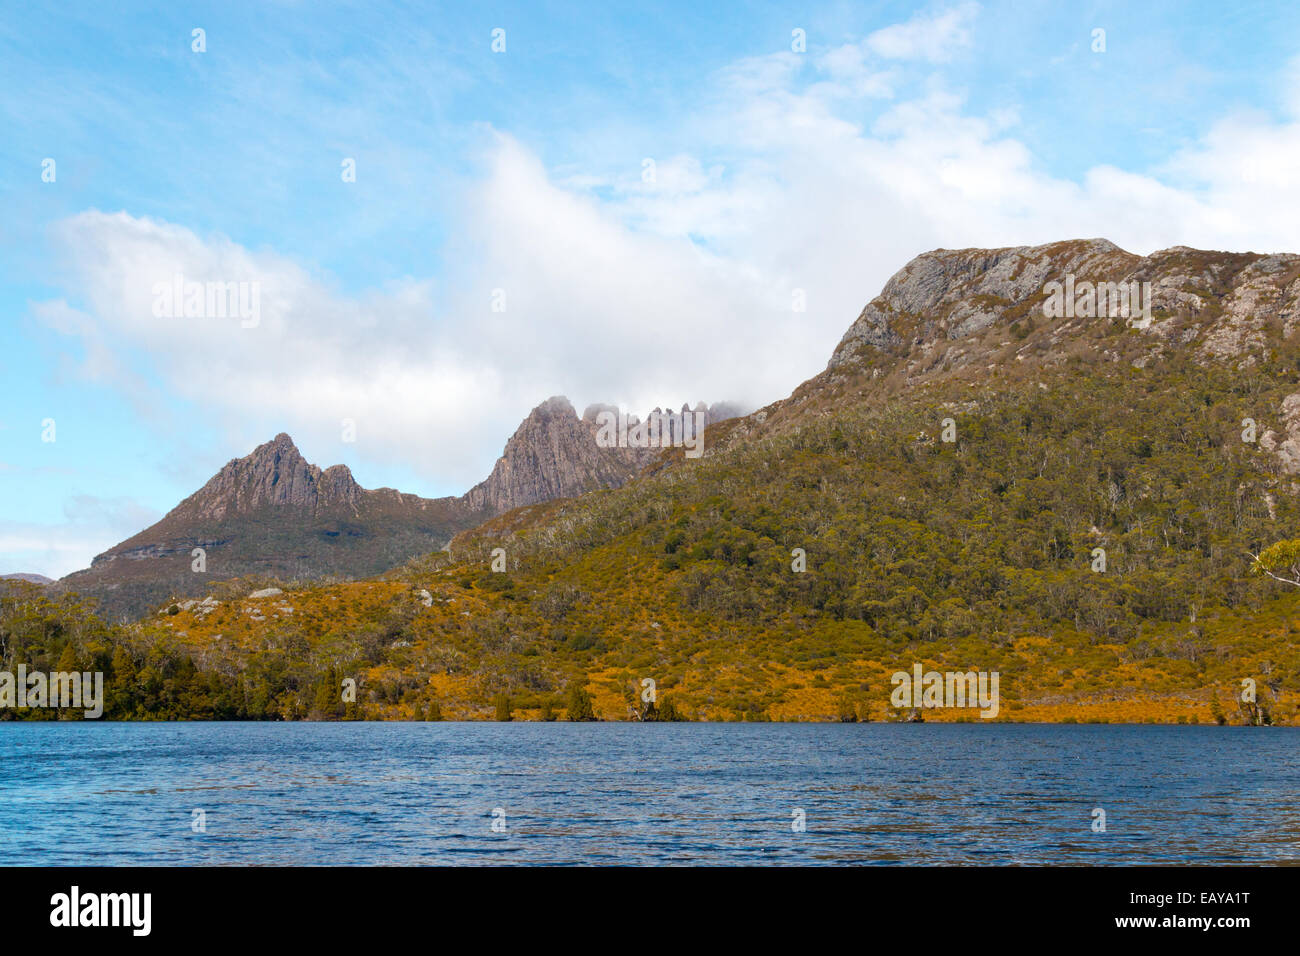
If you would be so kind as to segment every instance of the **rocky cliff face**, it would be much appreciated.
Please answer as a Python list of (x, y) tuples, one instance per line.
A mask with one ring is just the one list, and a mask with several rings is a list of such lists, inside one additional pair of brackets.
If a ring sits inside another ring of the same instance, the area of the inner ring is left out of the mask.
[(281, 433), (271, 441), (259, 446), (249, 456), (229, 462), (195, 494), (181, 503), (172, 513), (198, 520), (221, 520), (231, 515), (247, 514), (266, 506), (291, 506), (315, 513), (334, 508), (357, 509), (367, 492), (357, 484), (346, 466), (336, 465), (323, 471), (304, 459), (288, 434)]
[(621, 486), (639, 470), (645, 458), (639, 450), (598, 447), (595, 424), (579, 417), (567, 398), (556, 396), (547, 400), (533, 410), (510, 438), (489, 477), (469, 491), (463, 498), (469, 509), (497, 514), (513, 508), (562, 497), (573, 497), (594, 489)]
[(890, 279), (879, 296), (871, 301), (843, 337), (829, 363), (832, 368), (854, 361), (863, 345), (882, 349), (904, 345), (910, 332), (915, 345), (941, 337), (957, 340), (985, 329), (1003, 319), (1009, 310), (1035, 298), (1046, 298), (1043, 289), (1048, 282), (1072, 273), (1082, 278), (1127, 275), (1140, 259), (1101, 239), (1044, 246), (995, 249), (938, 250), (917, 256)]
[[(832, 370), (859, 364), (881, 351), (912, 357), (911, 371), (925, 370), (924, 353), (944, 352), (948, 368), (984, 359), (1014, 333), (1023, 339), (1038, 328), (1057, 341), (1091, 322), (1111, 321), (1093, 300), (1094, 314), (1050, 317), (1044, 314), (1052, 283), (1064, 283), (1068, 276), (1076, 290), (1102, 283), (1149, 284), (1151, 320), (1129, 322), (1142, 335), (1138, 341), (1148, 352), (1169, 344), (1194, 347), (1204, 359), (1250, 359), (1250, 352), (1262, 346), (1264, 326), (1274, 323), (1285, 338), (1300, 326), (1300, 256), (1222, 253), (1174, 247), (1143, 257), (1126, 252), (1103, 238), (999, 249), (938, 250), (918, 256), (892, 277), (845, 334), (828, 363)], [(1036, 342), (1025, 342), (1023, 352), (1031, 351)]]
[[(469, 491), (463, 500), (472, 511), (498, 513), (543, 501), (576, 496), (595, 489), (620, 487), (661, 454), (661, 448), (600, 447), (597, 440), (599, 430), (598, 417), (601, 412), (620, 413), (615, 405), (591, 404), (580, 418), (567, 398), (556, 395), (534, 409), (511, 437), (489, 477)], [(702, 412), (705, 425), (737, 415), (740, 407), (726, 402), (707, 407), (698, 402), (694, 410), (684, 403), (680, 413)]]
[(1287, 475), (1300, 475), (1300, 391), (1287, 396), (1281, 403), (1279, 421), (1280, 432), (1272, 429), (1266, 430), (1259, 438), (1260, 445), (1265, 451), (1275, 455), (1281, 470)]

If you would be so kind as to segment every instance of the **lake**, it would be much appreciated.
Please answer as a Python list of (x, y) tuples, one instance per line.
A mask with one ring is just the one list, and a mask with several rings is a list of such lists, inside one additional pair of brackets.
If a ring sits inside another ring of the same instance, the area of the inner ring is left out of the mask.
[[(0, 865), (397, 864), (991, 864), (1280, 863), (1300, 860), (1300, 728), (989, 724), (172, 723), (0, 723)], [(1095, 809), (1105, 810), (1105, 832), (1094, 832)]]

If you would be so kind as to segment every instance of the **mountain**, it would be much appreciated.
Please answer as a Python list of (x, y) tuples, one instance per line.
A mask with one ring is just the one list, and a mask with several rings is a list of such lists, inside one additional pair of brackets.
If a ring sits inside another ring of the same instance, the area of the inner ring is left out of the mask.
[[(1259, 369), (1294, 345), (1300, 325), (1300, 255), (1214, 252), (1179, 246), (1138, 257), (1101, 238), (993, 249), (936, 250), (917, 256), (892, 277), (847, 330), (821, 374), (802, 384), (791, 397), (761, 409), (728, 435), (770, 434), (824, 412), (823, 401), (859, 400), (869, 393), (889, 398), (917, 394), (917, 388), (963, 383), (974, 388), (1021, 382), (1038, 373), (1080, 369), (1118, 374), (1174, 360), (1208, 368)], [(1291, 473), (1300, 473), (1300, 394), (1260, 410), (1260, 448), (1276, 451), (1276, 464)], [(1094, 292), (1101, 283), (1123, 286), (1140, 285), (1147, 314), (1101, 315)], [(1079, 292), (1070, 316), (1046, 317), (1053, 282)]]
[[(999, 721), (1300, 722), (1300, 590), (1253, 572), (1252, 557), (1272, 542), (1300, 538), (1300, 256), (1173, 249), (1137, 257), (1099, 239), (1030, 247), (931, 251), (907, 263), (851, 324), (823, 370), (779, 402), (709, 425), (702, 457), (664, 451), (616, 490), (527, 504), (457, 533), (450, 545), (368, 581), (290, 586), (268, 608), (246, 589), (141, 625), (129, 638), (198, 666), (221, 690), (212, 697), (176, 696), (171, 706), (184, 713), (266, 717), (335, 716), (339, 675), (356, 677), (360, 695), (349, 716), (489, 718), (501, 705), (529, 718), (562, 712), (584, 689), (601, 717), (643, 715), (642, 681), (654, 680), (661, 712), (719, 720), (897, 720), (890, 675), (913, 668), (1001, 674)], [(503, 501), (538, 487), (502, 474)], [(1125, 309), (1110, 309), (1119, 284), (1137, 283)], [(980, 719), (967, 710), (940, 710), (926, 719)], [(1258, 702), (1240, 702), (1243, 679), (1257, 681)], [(545, 441), (529, 441), (536, 462), (548, 461)], [(498, 547), (509, 555), (507, 572), (492, 570)], [(1107, 308), (1095, 307), (1100, 283), (1107, 284)]]
[(47, 577), (39, 574), (29, 573), (14, 573), (12, 574), (0, 575), (0, 580), (18, 580), (39, 585), (45, 585), (53, 583), (53, 579)]
[[(602, 412), (619, 413), (612, 405), (591, 405), (580, 418), (566, 397), (554, 396), (534, 409), (508, 441), (503, 455), (487, 478), (462, 498), (467, 507), (477, 512), (495, 514), (545, 501), (578, 496), (590, 490), (620, 487), (661, 454), (660, 447), (600, 447), (598, 417)], [(703, 425), (733, 417), (741, 410), (735, 403), (717, 403), (709, 408), (698, 402), (695, 410), (684, 404), (679, 413), (697, 412)], [(663, 410), (656, 407), (646, 418)]]
[[(1041, 309), (1052, 298), (1048, 286), (1055, 282), (1077, 290), (1069, 321), (1053, 323), (1047, 337), (1057, 344), (1097, 325), (1094, 319), (1119, 319), (1122, 327), (1138, 326), (1145, 334), (1130, 342), (1149, 355), (1163, 346), (1189, 346), (1201, 358), (1231, 359), (1263, 347), (1269, 325), (1285, 340), (1300, 326), (1296, 279), (1300, 256), (1215, 253), (1178, 246), (1141, 257), (1128, 253), (1103, 238), (1000, 249), (937, 250), (917, 257), (891, 278), (880, 295), (869, 303), (846, 333), (829, 362), (830, 369), (906, 350), (913, 358), (906, 370), (933, 370), (941, 359), (948, 368), (990, 358), (994, 337), (1012, 333), (1018, 340), (1046, 322)], [(1123, 287), (1137, 282), (1149, 297), (1149, 317), (1103, 315), (1095, 289), (1101, 282)], [(1017, 362), (1031, 350), (1028, 344), (1015, 352)], [(961, 346), (938, 348), (958, 340)]]
[[(514, 433), (488, 479), (463, 496), (427, 499), (386, 488), (362, 489), (345, 465), (321, 469), (305, 460), (289, 436), (282, 433), (243, 458), (232, 460), (199, 490), (150, 527), (96, 557), (90, 568), (62, 578), (59, 586), (91, 597), (109, 619), (138, 617), (168, 600), (203, 595), (213, 582), (249, 575), (288, 580), (365, 577), (387, 570), (412, 557), (444, 548), (452, 535), (505, 510), (624, 483), (657, 453), (656, 449), (598, 448), (594, 423), (579, 418), (566, 398), (554, 396), (534, 409)], [(203, 549), (203, 571), (194, 571), (195, 549)]]
[[(483, 517), (469, 513), (457, 498), (427, 499), (389, 489), (365, 490), (357, 484), (348, 468), (339, 464), (323, 470), (304, 459), (288, 434), (280, 434), (243, 458), (232, 460), (200, 489), (150, 527), (96, 557), (90, 568), (62, 578), (60, 585), (96, 599), (107, 618), (136, 617), (170, 598), (200, 595), (215, 581), (250, 574), (291, 580), (375, 574), (416, 555), (442, 547), (450, 535)], [(195, 570), (195, 549), (202, 549), (202, 570)]]
[[(556, 503), (518, 519), (506, 514), (453, 539), (450, 557), (409, 567), (409, 583), (486, 564), (489, 548), (504, 547), (511, 556), (510, 586), (475, 577), (491, 609), (477, 636), (456, 644), (470, 661), (483, 661), (493, 632), (515, 635), (513, 668), (497, 659), (476, 693), (496, 685), (535, 703), (540, 677), (526, 655), (537, 649), (554, 693), (572, 680), (582, 684), (617, 717), (630, 681), (651, 675), (686, 711), (715, 719), (890, 716), (890, 674), (913, 667), (1001, 672), (1004, 719), (1209, 721), (1249, 719), (1236, 711), (1244, 676), (1260, 683), (1274, 722), (1300, 720), (1300, 594), (1252, 572), (1251, 556), (1273, 541), (1300, 537), (1300, 256), (1171, 249), (1136, 257), (1101, 239), (991, 250), (935, 250), (907, 263), (853, 322), (821, 372), (780, 401), (709, 430), (709, 453), (697, 462), (672, 458), (615, 493)], [(482, 715), (487, 700), (446, 681), (441, 699)], [(1119, 309), (1096, 307), (1100, 284), (1133, 288)]]

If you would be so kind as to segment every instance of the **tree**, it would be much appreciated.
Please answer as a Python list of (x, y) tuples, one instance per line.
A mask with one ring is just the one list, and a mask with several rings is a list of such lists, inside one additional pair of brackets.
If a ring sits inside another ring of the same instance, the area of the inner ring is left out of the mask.
[(855, 698), (850, 692), (844, 692), (839, 697), (837, 702), (838, 706), (838, 721), (849, 723), (858, 721), (858, 711)]
[(496, 714), (495, 719), (501, 722), (509, 722), (513, 720), (512, 709), (512, 703), (508, 694), (500, 693), (495, 698), (494, 702)]
[(1276, 580), (1300, 588), (1300, 538), (1275, 543), (1262, 551), (1259, 555), (1250, 555), (1255, 562), (1250, 571), (1255, 574), (1263, 573)]
[(570, 687), (567, 709), (567, 720), (572, 721), (592, 721), (596, 720), (591, 698), (587, 691), (579, 685), (575, 684)]
[(79, 667), (75, 652), (70, 640), (64, 646), (58, 662), (56, 666), (56, 671), (63, 673), (70, 673), (78, 671)]
[(679, 712), (672, 698), (665, 696), (659, 702), (658, 717), (656, 719), (662, 722), (676, 722), (685, 721), (687, 718)]
[(317, 719), (334, 719), (337, 715), (341, 697), (335, 687), (339, 687), (335, 672), (331, 669), (322, 682), (318, 684), (313, 703), (313, 710)]
[(119, 719), (131, 716), (135, 708), (135, 684), (136, 670), (134, 662), (123, 646), (119, 644), (114, 648), (110, 666), (111, 672), (106, 693), (107, 701), (106, 712), (110, 717)]

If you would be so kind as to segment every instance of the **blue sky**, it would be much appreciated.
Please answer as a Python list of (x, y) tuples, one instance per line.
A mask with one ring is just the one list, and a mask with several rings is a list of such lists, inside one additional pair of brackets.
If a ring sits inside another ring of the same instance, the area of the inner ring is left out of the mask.
[[(0, 12), (0, 377), (0, 572), (67, 573), (163, 514), (231, 458), (285, 430), (317, 464), (348, 463), (361, 483), (431, 495), (460, 493), (486, 474), (518, 420), (551, 393), (633, 408), (732, 398), (760, 406), (818, 372), (859, 309), (907, 259), (929, 248), (1025, 244), (1102, 235), (1139, 254), (1175, 244), (1258, 251), (1300, 251), (1300, 16), (1294, 3), (958, 3), (591, 4), (545, 3), (440, 6), (370, 3), (71, 4)], [(259, 323), (153, 315), (157, 282), (178, 273), (196, 281), (258, 283)], [(193, 29), (205, 30), (206, 51), (193, 50)], [(42, 181), (43, 160), (55, 160), (54, 182)], [(505, 51), (493, 51), (493, 30), (505, 30)], [(44, 420), (55, 420), (55, 441), (42, 441)]]

